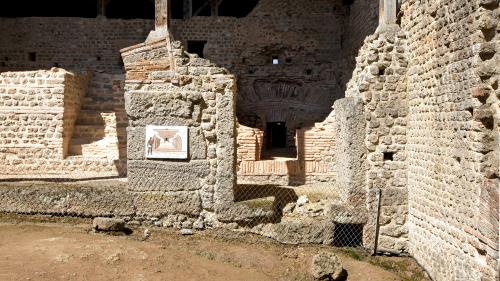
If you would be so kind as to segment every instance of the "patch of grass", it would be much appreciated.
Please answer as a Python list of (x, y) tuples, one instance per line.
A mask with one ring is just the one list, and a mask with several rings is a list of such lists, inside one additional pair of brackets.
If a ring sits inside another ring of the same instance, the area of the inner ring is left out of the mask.
[(362, 261), (366, 259), (366, 254), (355, 248), (345, 248), (341, 250), (348, 256), (353, 259), (358, 261)]

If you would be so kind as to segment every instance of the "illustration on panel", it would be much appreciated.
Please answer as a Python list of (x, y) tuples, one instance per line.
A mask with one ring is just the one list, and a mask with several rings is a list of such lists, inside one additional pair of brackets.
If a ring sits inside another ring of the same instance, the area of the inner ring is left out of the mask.
[(159, 159), (188, 159), (188, 128), (184, 126), (147, 126), (146, 129), (145, 154), (146, 158)]

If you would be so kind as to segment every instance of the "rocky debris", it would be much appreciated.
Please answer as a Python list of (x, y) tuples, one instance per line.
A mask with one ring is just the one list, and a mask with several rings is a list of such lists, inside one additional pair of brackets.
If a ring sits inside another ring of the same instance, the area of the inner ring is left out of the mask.
[(272, 223), (267, 224), (254, 227), (250, 231), (276, 240), (282, 243), (295, 245), (311, 243), (328, 245), (333, 243), (333, 233), (334, 226), (333, 222), (327, 219), (322, 219), (306, 217), (294, 218), (289, 218), (285, 217), (281, 222), (272, 224)]
[(303, 195), (299, 197), (296, 203), (298, 207), (304, 206), (305, 204), (309, 203), (309, 198), (305, 195)]
[[(324, 216), (329, 212), (330, 206), (330, 205), (332, 205), (325, 201), (317, 201), (319, 202), (301, 204), (303, 205), (297, 207), (293, 210), (293, 214), (296, 215), (303, 215), (311, 217)], [(299, 205), (298, 202), (297, 205)]]
[(94, 218), (93, 223), (93, 229), (96, 231), (101, 232), (126, 232), (125, 222), (123, 219), (111, 218), (107, 218), (97, 217), (99, 218)]
[(192, 235), (193, 235), (193, 230), (191, 229), (183, 229), (180, 231), (181, 235), (187, 236)]
[(288, 203), (288, 205), (287, 203), (283, 209), (283, 213), (285, 214), (292, 213), (294, 210), (296, 206), (296, 204), (294, 203)]
[(143, 233), (143, 238), (144, 240), (148, 239), (151, 235), (151, 233), (149, 229), (145, 229)]
[(201, 218), (198, 219), (198, 220), (193, 223), (193, 228), (197, 230), (203, 230), (205, 228), (203, 219)]
[(312, 258), (311, 272), (313, 276), (316, 280), (332, 281), (341, 280), (345, 277), (345, 270), (343, 269), (342, 260), (338, 256), (333, 253), (325, 252), (321, 252)]

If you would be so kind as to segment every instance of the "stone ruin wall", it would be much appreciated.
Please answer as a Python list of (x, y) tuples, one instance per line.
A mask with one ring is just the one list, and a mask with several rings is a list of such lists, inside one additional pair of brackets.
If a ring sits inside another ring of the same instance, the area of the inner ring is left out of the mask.
[[(171, 42), (169, 38), (138, 45), (122, 50), (127, 73), (126, 82), (126, 107), (129, 118), (128, 137), (128, 188), (131, 192), (168, 203), (173, 207), (174, 212), (165, 211), (165, 225), (170, 226), (173, 219), (187, 216), (191, 222), (203, 223), (234, 222), (269, 215), (265, 211), (251, 210), (247, 206), (235, 204), (233, 189), (236, 183), (236, 154), (235, 79), (223, 68), (219, 67), (207, 60), (185, 52), (180, 42)], [(145, 129), (146, 125), (164, 125), (187, 126), (189, 130), (189, 159), (179, 161), (146, 159), (144, 153)]]
[[(347, 76), (342, 57), (343, 48), (349, 48), (341, 43), (341, 34), (346, 22), (347, 7), (339, 1), (316, 1), (313, 5), (306, 1), (279, 0), (279, 1), (264, 0), (260, 2), (248, 16), (243, 18), (219, 17), (195, 17), (190, 20), (172, 20), (172, 33), (174, 38), (185, 43), (189, 40), (207, 40), (204, 56), (217, 64), (226, 68), (238, 78), (238, 116), (241, 122), (247, 114), (257, 116), (262, 120), (260, 129), (264, 130), (267, 122), (287, 122), (288, 134), (288, 146), (295, 147), (295, 129), (312, 126), (316, 122), (323, 121), (329, 113), (334, 100), (343, 96), (341, 77)], [(279, 58), (279, 65), (272, 65), (272, 56)], [(242, 124), (251, 127), (252, 124)]]
[[(66, 118), (66, 122), (74, 124), (74, 132), (68, 131), (64, 140), (64, 157), (68, 156), (64, 162), (68, 169), (58, 169), (65, 172), (58, 175), (63, 177), (68, 170), (76, 177), (91, 176), (122, 175), (126, 174), (126, 128), (128, 124), (124, 103), (124, 65), (119, 50), (144, 41), (153, 26), (153, 20), (123, 20), (100, 18), (96, 19), (80, 18), (57, 18), (33, 17), (31, 18), (0, 18), (0, 31), (3, 35), (0, 39), (0, 71), (26, 71), (40, 69), (49, 69), (55, 66), (74, 72), (89, 72), (90, 81), (84, 92), (85, 96), (82, 101), (80, 114)], [(22, 169), (17, 169), (18, 173), (22, 174)]]
[[(496, 280), (498, 276), (498, 134), (499, 130), (498, 61), (498, 10), (496, 1), (441, 1), (403, 0), (401, 19), (402, 32), (389, 32), (368, 37), (357, 57), (357, 65), (347, 92), (349, 98), (338, 101), (334, 106), (335, 110), (325, 122), (334, 117), (335, 133), (344, 137), (335, 139), (335, 150), (337, 155), (361, 139), (365, 145), (352, 153), (351, 157), (366, 157), (365, 165), (355, 167), (355, 173), (348, 175), (336, 169), (336, 180), (345, 201), (365, 206), (374, 212), (375, 189), (382, 189), (381, 249), (402, 252), (409, 251), (429, 272), (435, 280)], [(232, 101), (209, 98), (211, 92), (203, 86), (213, 82), (212, 70), (221, 69), (204, 60), (185, 54), (177, 42), (172, 49), (177, 67), (173, 72), (171, 61), (158, 61), (158, 65), (142, 65), (135, 79), (131, 71), (127, 83), (128, 101), (140, 107), (132, 109), (129, 133), (129, 150), (130, 166), (136, 175), (132, 177), (130, 191), (120, 188), (97, 190), (54, 190), (49, 187), (36, 188), (28, 193), (14, 187), (0, 191), (0, 209), (15, 212), (61, 214), (85, 216), (122, 216), (135, 219), (157, 221), (160, 225), (180, 227), (184, 224), (209, 223), (215, 212), (221, 221), (240, 221), (256, 215), (246, 209), (224, 208), (215, 204), (233, 202), (229, 186), (234, 183), (234, 178), (221, 176), (231, 168), (231, 164), (220, 160), (230, 156), (230, 144), (217, 142), (218, 138), (230, 140), (232, 116), (219, 116), (210, 112), (211, 104), (227, 109)], [(190, 151), (190, 161), (173, 163), (144, 160), (143, 125), (157, 120), (164, 124), (186, 124), (190, 127), (191, 141), (198, 149)], [(169, 51), (166, 45), (155, 44), (124, 50), (126, 65), (128, 55), (140, 57), (141, 49), (166, 59)], [(350, 14), (348, 29), (352, 34), (368, 11), (353, 10)], [(149, 172), (156, 169), (175, 173), (176, 178), (156, 178)], [(165, 190), (154, 183), (160, 180), (173, 180), (173, 190)], [(369, 217), (364, 237), (369, 241), (373, 228), (373, 217)], [(207, 56), (224, 56), (214, 52), (219, 49), (208, 43)], [(194, 104), (188, 111), (174, 109), (177, 104)], [(366, 7), (372, 3), (356, 0), (352, 7)], [(344, 121), (354, 116), (362, 116), (363, 120), (355, 120), (346, 127)], [(140, 82), (145, 72), (155, 78), (144, 84)], [(347, 163), (337, 160), (336, 168), (354, 163), (344, 156)], [(170, 91), (169, 97), (157, 95), (158, 89)], [(196, 39), (195, 33), (185, 33), (184, 39)], [(192, 32), (203, 32), (207, 29), (184, 28)], [(153, 106), (144, 100), (151, 96), (155, 97)], [(349, 41), (359, 43), (361, 36), (353, 36)], [(194, 89), (204, 89), (208, 93), (194, 94)], [(385, 152), (392, 152), (392, 160), (383, 157)], [(347, 188), (340, 183), (355, 183), (353, 188)], [(265, 1), (266, 5), (278, 4), (282, 1)], [(201, 81), (191, 76), (197, 73), (204, 77)], [(230, 83), (225, 86), (228, 93), (234, 91)], [(179, 179), (190, 183), (193, 189), (187, 188)], [(346, 136), (340, 132), (356, 131), (353, 135)], [(238, 53), (229, 53), (236, 61)], [(361, 125), (364, 130), (350, 130)], [(41, 194), (53, 201), (42, 200)], [(141, 106), (152, 111), (140, 111)], [(198, 23), (211, 20), (200, 18)], [(232, 20), (221, 18), (220, 23)], [(176, 92), (191, 93), (179, 96)], [(364, 170), (367, 175), (359, 178)]]
[(408, 34), (408, 49), (407, 96), (409, 109), (408, 116), (406, 153), (408, 170), (409, 214), (408, 220), (409, 238), (409, 251), (429, 272), (437, 280), (498, 280), (498, 231), (498, 190), (499, 186), (498, 173), (498, 127), (499, 15), (498, 1), (427, 1), (407, 0), (402, 5), (402, 27)]
[(64, 171), (63, 160), (67, 156), (69, 141), (73, 133), (75, 121), (80, 108), (88, 81), (88, 76), (70, 73), (61, 69), (54, 68), (50, 71), (4, 72), (0, 74), (1, 113), (0, 117), (2, 130), (1, 137), (2, 146), (1, 157), (2, 174), (37, 174), (59, 172)]
[[(372, 213), (376, 212), (376, 193), (379, 189), (382, 193), (379, 248), (399, 252), (407, 252), (408, 230), (406, 226), (407, 211), (406, 152), (405, 153), (408, 107), (406, 101), (406, 71), (408, 63), (405, 57), (406, 45), (406, 36), (403, 31), (379, 32), (367, 38), (356, 59), (357, 67), (353, 73), (353, 78), (349, 84), (346, 96), (360, 99), (364, 105), (363, 115), (365, 120), (364, 141), (362, 145), (366, 147), (366, 175), (364, 181), (366, 185), (366, 202), (358, 199), (359, 204), (365, 204)], [(365, 229), (365, 233), (373, 233), (375, 225), (375, 215), (371, 217)], [(361, 196), (365, 195), (360, 191)]]
[[(56, 66), (72, 71), (85, 71), (89, 70), (109, 74), (124, 74), (123, 65), (119, 50), (132, 45), (143, 42), (154, 26), (153, 20), (126, 20), (99, 18), (95, 19), (88, 18), (40, 17), (30, 17), (28, 18), (0, 18), (0, 31), (2, 35), (0, 39), (0, 71), (18, 71), (46, 69)], [(35, 54), (35, 62), (30, 59), (30, 52)]]

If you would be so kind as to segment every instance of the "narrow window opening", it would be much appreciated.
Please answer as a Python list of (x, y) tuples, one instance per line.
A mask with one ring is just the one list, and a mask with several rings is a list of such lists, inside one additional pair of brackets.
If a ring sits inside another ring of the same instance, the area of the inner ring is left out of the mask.
[(272, 56), (272, 64), (274, 65), (278, 65), (279, 63), (279, 57), (277, 56)]
[(311, 69), (307, 69), (306, 71), (306, 75), (311, 75), (312, 74), (312, 70)]
[(1, 67), (5, 67), (6, 65), (6, 63), (5, 62), (1, 62), (0, 65)]
[(286, 63), (292, 63), (292, 58), (286, 58), (285, 62), (286, 60)]
[(97, 61), (101, 61), (101, 56), (97, 56), (96, 59)]
[(36, 52), (29, 52), (28, 55), (28, 60), (34, 62), (37, 60), (37, 56)]
[(384, 161), (393, 161), (394, 159), (394, 152), (384, 152), (383, 155), (384, 159), (383, 157)]
[(246, 58), (242, 58), (242, 62), (243, 64), (246, 63)]
[(204, 58), (204, 52), (205, 46), (207, 43), (207, 41), (188, 41), (187, 44), (187, 49), (189, 53), (196, 54), (201, 58)]
[(4, 61), (9, 61), (9, 57), (4, 57)]
[(254, 74), (255, 72), (255, 70), (254, 69), (250, 69), (248, 73), (250, 74)]
[(59, 66), (59, 65), (56, 61), (53, 65), (53, 67), (54, 67), (58, 68)]

